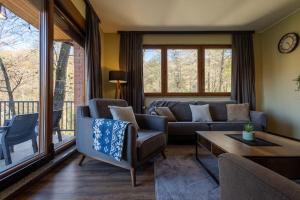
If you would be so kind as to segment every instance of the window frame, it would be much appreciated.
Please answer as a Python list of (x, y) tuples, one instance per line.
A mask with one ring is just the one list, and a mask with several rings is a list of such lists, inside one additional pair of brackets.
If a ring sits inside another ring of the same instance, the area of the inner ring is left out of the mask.
[[(205, 92), (205, 49), (232, 49), (232, 45), (228, 45), (224, 44), (220, 45), (191, 45), (187, 44), (181, 45), (172, 45), (166, 44), (168, 45), (143, 45), (143, 49), (160, 49), (161, 51), (161, 92), (157, 93), (144, 93), (145, 96), (210, 96), (214, 97), (223, 96), (230, 96), (232, 92)], [(198, 77), (197, 81), (198, 91), (196, 92), (183, 93), (179, 92), (168, 92), (168, 69), (167, 50), (170, 49), (197, 49), (198, 54), (197, 55), (198, 63), (197, 61)]]

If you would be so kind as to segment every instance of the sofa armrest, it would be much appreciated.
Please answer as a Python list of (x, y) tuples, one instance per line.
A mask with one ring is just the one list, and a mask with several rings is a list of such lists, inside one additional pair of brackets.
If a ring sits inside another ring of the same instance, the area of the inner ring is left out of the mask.
[[(92, 146), (93, 146), (93, 139), (92, 134), (93, 136), (93, 120), (95, 119), (88, 117), (77, 117), (76, 128), (76, 144), (77, 150), (81, 153), (85, 154), (87, 156), (95, 158), (99, 158), (101, 160), (107, 161), (111, 161), (116, 163), (118, 162), (103, 154), (94, 150)], [(137, 162), (136, 154), (137, 150), (136, 144), (137, 132), (136, 128), (131, 124), (129, 124), (126, 131), (125, 136), (125, 143), (123, 149), (123, 155), (122, 162), (128, 163), (127, 165), (132, 166), (130, 167), (135, 167)]]
[(144, 114), (136, 114), (136, 119), (141, 129), (155, 130), (165, 132), (163, 133), (167, 133), (167, 129), (168, 125), (167, 118), (163, 116), (150, 115)]
[(258, 124), (262, 126), (264, 130), (265, 128), (266, 130), (267, 124), (267, 117), (265, 113), (263, 112), (254, 111), (250, 111), (250, 118), (252, 123)]

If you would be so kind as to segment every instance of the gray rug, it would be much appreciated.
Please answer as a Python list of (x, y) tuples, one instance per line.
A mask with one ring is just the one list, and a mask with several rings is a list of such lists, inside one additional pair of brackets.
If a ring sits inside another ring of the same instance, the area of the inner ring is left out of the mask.
[(159, 160), (155, 161), (154, 167), (155, 173), (155, 184), (156, 200), (219, 200), (219, 187), (216, 183), (205, 170), (196, 160), (194, 154), (189, 154), (187, 155), (177, 155), (170, 156), (165, 160)]

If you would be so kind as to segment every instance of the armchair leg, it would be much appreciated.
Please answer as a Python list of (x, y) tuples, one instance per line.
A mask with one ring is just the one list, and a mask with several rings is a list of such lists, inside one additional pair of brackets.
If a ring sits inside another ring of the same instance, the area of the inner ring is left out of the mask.
[(80, 160), (78, 164), (80, 166), (82, 166), (82, 164), (84, 160), (86, 157), (85, 155), (82, 155)]
[(135, 168), (131, 168), (130, 170), (131, 176), (132, 187), (135, 187), (136, 185), (136, 172)]
[(161, 154), (165, 160), (167, 158), (163, 149), (161, 152)]

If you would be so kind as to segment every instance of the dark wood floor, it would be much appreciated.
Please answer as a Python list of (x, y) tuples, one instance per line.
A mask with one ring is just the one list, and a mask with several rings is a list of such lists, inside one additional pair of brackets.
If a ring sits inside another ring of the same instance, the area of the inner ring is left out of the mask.
[(154, 171), (153, 164), (149, 163), (147, 164), (137, 171), (137, 181), (138, 187), (131, 187), (130, 174), (129, 170), (125, 170), (102, 162), (90, 159), (86, 159), (83, 164), (82, 167), (78, 166), (79, 155), (74, 155), (74, 156), (52, 171), (46, 176), (16, 197), (16, 199), (47, 199), (63, 200), (85, 200), (108, 199), (112, 200), (116, 199), (120, 200), (142, 199), (155, 199), (154, 178)]
[[(16, 197), (18, 200), (36, 199), (75, 200), (95, 200), (99, 199), (120, 200), (144, 200), (155, 199), (154, 170), (153, 161), (146, 164), (137, 170), (137, 182), (138, 186), (134, 188), (131, 186), (129, 170), (125, 170), (93, 159), (86, 159), (81, 167), (78, 166), (79, 154), (76, 154), (62, 164), (40, 180)], [(176, 155), (185, 155), (194, 153), (194, 145), (169, 145), (166, 150), (166, 157)], [(160, 155), (156, 159), (163, 159)]]

